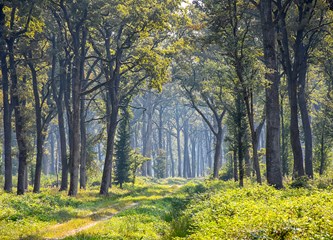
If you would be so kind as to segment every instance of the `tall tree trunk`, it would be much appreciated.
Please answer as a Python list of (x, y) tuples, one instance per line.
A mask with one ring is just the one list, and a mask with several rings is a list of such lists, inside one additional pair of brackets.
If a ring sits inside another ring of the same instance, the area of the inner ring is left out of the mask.
[(204, 150), (202, 145), (201, 150), (201, 159), (200, 174), (198, 175), (203, 176), (205, 176), (205, 160), (207, 156), (209, 154), (210, 154), (208, 150), (208, 146), (205, 150), (206, 150), (206, 157), (204, 155)]
[(238, 166), (237, 155), (237, 151), (236, 147), (233, 151), (233, 175), (234, 181), (238, 181), (239, 180), (238, 177)]
[(169, 155), (171, 163), (171, 176), (174, 177), (175, 177), (175, 165), (173, 156), (172, 141), (172, 137), (171, 133), (168, 133), (167, 138), (168, 136), (168, 143), (169, 151)]
[[(86, 184), (87, 176), (86, 172), (87, 152), (87, 138), (86, 134), (85, 113), (86, 109), (85, 102), (85, 98), (81, 96), (80, 103), (81, 103), (80, 108), (80, 126), (81, 142), (81, 146), (80, 153), (81, 151), (80, 160), (80, 188), (82, 189), (86, 189)], [(85, 45), (86, 45), (87, 32), (87, 28), (83, 28), (82, 32), (80, 58), (80, 72), (79, 72), (81, 84), (80, 87), (81, 87), (80, 91), (84, 91), (86, 88), (87, 84), (87, 80), (85, 77), (84, 65), (85, 63), (86, 49)]]
[(11, 147), (12, 131), (11, 121), (11, 117), (12, 113), (11, 108), (9, 101), (9, 81), (7, 60), (6, 45), (4, 33), (5, 31), (5, 15), (3, 11), (4, 5), (3, 2), (0, 6), (0, 46), (1, 68), (2, 77), (3, 99), (3, 115), (4, 137), (4, 152), (5, 174), (5, 180), (4, 189), (7, 193), (12, 191), (12, 166)]
[(60, 67), (61, 71), (60, 76), (60, 80), (59, 95), (56, 100), (58, 119), (58, 126), (60, 143), (61, 165), (62, 166), (61, 173), (61, 178), (60, 191), (66, 191), (68, 188), (68, 177), (69, 167), (67, 155), (67, 148), (66, 131), (65, 127), (64, 110), (63, 106), (64, 88), (64, 82), (66, 79), (65, 61), (60, 61)]
[(281, 152), (282, 158), (282, 170), (283, 176), (287, 176), (289, 175), (288, 156), (288, 147), (286, 141), (287, 136), (286, 135), (286, 127), (284, 121), (284, 110), (283, 99), (281, 99), (281, 113), (280, 111), (281, 119), (281, 132), (282, 150), (282, 154)]
[(300, 110), (303, 129), (304, 133), (305, 149), (305, 171), (306, 175), (310, 178), (313, 178), (313, 172), (312, 155), (313, 157), (312, 150), (312, 133), (309, 114), (307, 104), (305, 93), (306, 83), (307, 61), (305, 50), (303, 45), (301, 48), (302, 50), (303, 56), (300, 68), (299, 77), (299, 81), (298, 102)]
[(52, 61), (51, 78), (51, 82), (52, 92), (53, 98), (56, 104), (57, 111), (58, 129), (59, 135), (58, 150), (60, 150), (60, 159), (62, 168), (61, 171), (61, 178), (60, 191), (65, 191), (68, 187), (68, 168), (67, 149), (65, 124), (63, 103), (65, 87), (66, 75), (66, 59), (59, 59), (59, 91), (57, 91), (56, 78), (55, 79), (56, 65), (57, 59), (56, 54), (57, 50), (55, 37), (53, 35), (52, 40)]
[(19, 98), (19, 90), (17, 74), (16, 69), (16, 65), (14, 57), (14, 43), (15, 39), (11, 38), (7, 43), (9, 52), (10, 72), (12, 82), (11, 89), (11, 101), (14, 109), (15, 117), (15, 123), (16, 137), (18, 146), (19, 158), (18, 175), (17, 190), (17, 194), (20, 195), (24, 194), (25, 190), (25, 173), (27, 162), (27, 149), (25, 135), (24, 125), (25, 121), (23, 117), (21, 110), (23, 104)]
[(159, 149), (163, 149), (163, 116), (164, 108), (161, 106), (159, 110), (159, 118), (158, 135), (158, 145)]
[(191, 173), (190, 172), (190, 167), (189, 150), (189, 123), (187, 118), (184, 122), (183, 134), (184, 140), (184, 154), (183, 171), (183, 177), (186, 178), (190, 177)]
[(107, 144), (106, 154), (105, 159), (101, 184), (100, 193), (102, 195), (107, 195), (108, 193), (109, 187), (111, 187), (112, 177), (112, 170), (114, 150), (116, 130), (117, 130), (119, 109), (120, 102), (119, 97), (120, 71), (122, 54), (122, 50), (118, 49), (116, 53), (115, 67), (113, 67), (114, 62), (111, 61), (110, 50), (110, 38), (105, 39), (105, 45), (107, 52), (107, 57), (110, 62), (108, 68), (106, 69), (105, 76), (107, 80), (108, 84), (108, 96), (112, 107), (110, 115), (108, 121)]
[(219, 164), (221, 157), (221, 153), (222, 139), (223, 135), (222, 126), (219, 124), (217, 133), (215, 137), (216, 137), (216, 142), (215, 146), (213, 171), (213, 178), (218, 178), (219, 174)]
[(3, 99), (3, 114), (4, 136), (4, 151), (5, 173), (5, 180), (4, 189), (7, 193), (12, 191), (12, 169), (11, 146), (11, 112), (9, 100), (9, 82), (8, 73), (7, 58), (6, 47), (5, 36), (3, 35), (5, 31), (5, 15), (3, 11), (4, 5), (3, 2), (0, 6), (0, 44), (1, 66), (2, 77)]
[(239, 183), (240, 187), (244, 187), (244, 166), (243, 162), (244, 158), (244, 148), (243, 144), (245, 133), (244, 135), (244, 130), (246, 131), (247, 128), (244, 125), (243, 115), (242, 102), (240, 94), (238, 94), (236, 101), (236, 112), (237, 116), (235, 120), (235, 121), (237, 125), (237, 130), (236, 137), (238, 154), (238, 158), (239, 178)]
[(245, 158), (244, 156), (245, 162), (245, 176), (247, 177), (251, 177), (251, 167), (250, 156), (249, 147), (247, 147), (245, 151)]
[(54, 126), (52, 126), (50, 131), (49, 134), (49, 140), (51, 160), (51, 165), (50, 172), (53, 176), (53, 174), (57, 174), (57, 164), (55, 154), (55, 145), (54, 134), (53, 130)]
[(70, 145), (72, 154), (70, 162), (70, 185), (68, 195), (71, 196), (76, 196), (78, 191), (79, 172), (80, 156), (81, 158), (80, 149), (81, 151), (80, 120), (81, 122), (80, 116), (81, 100), (80, 102), (81, 85), (80, 72), (81, 62), (79, 50), (80, 49), (79, 45), (79, 36), (72, 34), (73, 40), (74, 56), (74, 60), (72, 72), (72, 117), (71, 121), (72, 133), (72, 140)]
[[(146, 128), (146, 120), (145, 116), (146, 116), (145, 112), (143, 112), (142, 117), (142, 126), (141, 130), (142, 144), (142, 155), (145, 156), (146, 154), (146, 138), (147, 140), (146, 133), (147, 135)], [(142, 165), (142, 176), (147, 176), (147, 162), (145, 161)]]
[[(100, 194), (104, 195), (108, 195), (108, 190), (111, 182), (112, 162), (114, 151), (115, 133), (116, 133), (118, 117), (119, 106), (119, 102), (115, 95), (112, 93), (113, 94), (112, 99), (112, 106), (111, 115), (109, 121), (109, 126), (107, 134), (107, 146), (105, 160), (103, 172), (102, 181), (100, 190)], [(109, 91), (114, 91), (111, 89), (109, 89)]]
[(179, 120), (180, 121), (178, 113), (178, 107), (176, 110), (176, 132), (177, 146), (178, 162), (178, 177), (182, 177), (182, 173), (181, 154), (181, 141), (180, 137), (181, 129), (180, 124)]
[(85, 114), (85, 103), (84, 99), (81, 99), (81, 107), (80, 111), (81, 111), (80, 115), (81, 119), (80, 123), (81, 137), (81, 149), (80, 168), (80, 188), (82, 189), (86, 189), (86, 184), (87, 176), (86, 171), (87, 151), (87, 138), (86, 133)]
[(211, 170), (213, 167), (212, 155), (210, 151), (212, 145), (211, 142), (211, 135), (210, 137), (211, 132), (208, 130), (206, 131), (205, 132), (205, 145), (206, 143), (207, 158), (208, 166)]
[(267, 180), (269, 184), (279, 188), (283, 188), (280, 154), (280, 118), (279, 113), (280, 109), (279, 102), (279, 89), (280, 79), (277, 66), (276, 47), (276, 35), (273, 23), (272, 8), (272, 0), (261, 0), (260, 5), (261, 25), (263, 38), (264, 52), (264, 59), (266, 67), (272, 71), (270, 73), (266, 73), (266, 79), (271, 85), (266, 88), (266, 129), (266, 162)]
[(192, 169), (191, 173), (192, 173), (191, 177), (194, 178), (196, 177), (196, 156), (197, 158), (196, 151), (196, 141), (195, 136), (192, 136), (191, 140), (191, 144), (192, 148), (191, 149), (192, 165)]
[(320, 162), (319, 173), (321, 176), (324, 172), (325, 162), (326, 159), (325, 158), (324, 141), (324, 137), (325, 133), (323, 132), (326, 130), (322, 129), (321, 131), (320, 148)]
[(281, 52), (283, 66), (288, 80), (288, 90), (290, 109), (290, 137), (294, 160), (294, 164), (293, 177), (296, 178), (304, 176), (303, 156), (300, 139), (300, 135), (298, 121), (298, 78), (300, 73), (300, 69), (304, 56), (302, 43), (304, 36), (305, 27), (307, 24), (308, 19), (311, 15), (311, 0), (309, 3), (301, 2), (297, 5), (298, 9), (298, 24), (295, 38), (293, 46), (294, 52), (294, 56), (290, 57), (290, 50), (289, 45), (290, 39), (286, 24), (286, 13), (281, 0), (277, 0), (277, 5), (279, 13), (279, 29), (281, 37), (280, 41), (279, 41)]
[[(153, 124), (153, 110), (151, 104), (152, 104), (151, 99), (151, 93), (148, 93), (148, 101), (149, 107), (148, 105), (147, 122), (147, 127), (146, 132), (147, 130), (146, 137), (146, 153), (144, 156), (151, 158), (152, 156), (152, 149), (153, 141), (152, 143), (153, 138), (153, 134), (152, 130)], [(152, 160), (148, 160), (147, 163), (147, 174), (148, 176), (152, 176)]]
[(200, 166), (202, 159), (201, 157), (202, 153), (203, 144), (204, 142), (202, 140), (198, 139), (197, 148), (197, 155), (196, 160), (197, 158), (196, 169), (196, 177), (199, 177), (200, 175)]
[(291, 144), (293, 152), (294, 160), (294, 169), (293, 174), (295, 178), (299, 177), (304, 176), (303, 155), (300, 140), (300, 135), (298, 121), (297, 90), (297, 86), (296, 79), (289, 81), (289, 90), (290, 112), (290, 136)]
[[(31, 62), (29, 62), (28, 65), (30, 69), (31, 73), (33, 86), (33, 90), (35, 105), (35, 110), (36, 132), (36, 165), (35, 170), (34, 185), (33, 192), (36, 193), (40, 192), (41, 170), (42, 172), (43, 149), (44, 138), (43, 134), (42, 123), (42, 112), (40, 101), (38, 86), (37, 75), (35, 68)], [(32, 54), (30, 51), (29, 56), (29, 58), (32, 58)]]

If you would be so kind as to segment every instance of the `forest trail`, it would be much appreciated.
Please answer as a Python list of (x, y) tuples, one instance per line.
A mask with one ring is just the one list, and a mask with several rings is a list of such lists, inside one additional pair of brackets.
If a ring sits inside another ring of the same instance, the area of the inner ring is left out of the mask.
[[(52, 232), (54, 237), (47, 237), (43, 239), (52, 240), (57, 240), (64, 239), (68, 237), (73, 236), (77, 234), (82, 231), (92, 227), (104, 221), (106, 221), (110, 219), (117, 214), (118, 214), (124, 211), (137, 206), (141, 203), (135, 202), (128, 205), (117, 211), (104, 214), (102, 212), (106, 212), (114, 210), (114, 206), (106, 207), (108, 208), (103, 208), (83, 218), (80, 218), (79, 225), (75, 226), (75, 228), (69, 229), (67, 231), (63, 231), (69, 226), (68, 222), (60, 224), (58, 224), (47, 229), (46, 232)], [(68, 221), (70, 222), (77, 221), (77, 219), (73, 219), (75, 220)]]
[(55, 240), (62, 239), (67, 239), (68, 237), (72, 237), (101, 223), (105, 223), (116, 215), (121, 213), (127, 210), (138, 207), (141, 204), (148, 201), (153, 201), (159, 199), (163, 199), (173, 194), (181, 185), (169, 185), (168, 187), (149, 189), (139, 194), (129, 195), (126, 197), (118, 199), (114, 202), (106, 206), (100, 208), (89, 214), (85, 215), (78, 216), (66, 222), (52, 225), (40, 231), (38, 235), (39, 239)]

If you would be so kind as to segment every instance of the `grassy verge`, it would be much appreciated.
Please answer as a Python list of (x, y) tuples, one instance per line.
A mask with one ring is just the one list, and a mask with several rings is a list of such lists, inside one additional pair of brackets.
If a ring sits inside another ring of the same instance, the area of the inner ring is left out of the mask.
[[(182, 234), (175, 235), (174, 239), (270, 239), (333, 239), (333, 193), (330, 185), (323, 183), (322, 179), (318, 181), (307, 183), (306, 187), (298, 188), (292, 188), (289, 186), (282, 190), (277, 190), (272, 187), (265, 185), (260, 186), (255, 184), (248, 183), (246, 188), (239, 188), (235, 182), (223, 182), (217, 181), (207, 182), (202, 186), (203, 192), (192, 197), (187, 206), (174, 225), (176, 229), (182, 226), (179, 232)], [(292, 183), (291, 186), (304, 186), (304, 184)]]
[[(66, 192), (58, 192), (58, 190), (53, 188), (48, 188), (42, 189), (42, 193), (36, 194), (29, 192), (23, 196), (17, 196), (13, 193), (5, 193), (1, 192), (0, 197), (0, 239), (31, 239), (54, 238), (63, 236), (66, 232), (111, 215), (134, 202), (152, 201), (162, 197), (164, 195), (172, 192), (178, 185), (169, 185), (165, 183), (155, 183), (141, 179), (139, 184), (135, 186), (130, 185), (126, 185), (124, 189), (112, 188), (109, 197), (103, 197), (98, 194), (98, 188), (87, 190), (80, 190), (78, 197), (68, 197)], [(184, 180), (179, 180), (174, 184), (184, 183)]]

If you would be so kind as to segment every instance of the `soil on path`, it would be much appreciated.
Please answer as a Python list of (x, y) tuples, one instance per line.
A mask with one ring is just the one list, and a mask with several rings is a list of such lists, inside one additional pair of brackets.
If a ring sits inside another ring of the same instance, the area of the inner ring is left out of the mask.
[[(139, 203), (138, 202), (134, 202), (124, 207), (120, 210), (119, 210), (112, 213), (102, 215), (104, 216), (99, 216), (100, 214), (103, 210), (107, 210), (109, 208), (105, 208), (101, 209), (97, 212), (95, 212), (83, 218), (82, 219), (81, 224), (73, 229), (72, 229), (65, 231), (60, 231), (65, 228), (66, 228), (67, 222), (53, 226), (46, 231), (50, 232), (56, 232), (60, 230), (59, 234), (55, 233), (56, 237), (46, 237), (43, 239), (52, 240), (57, 240), (64, 239), (68, 237), (73, 236), (79, 233), (80, 232), (92, 227), (96, 225), (101, 222), (106, 221), (110, 219), (117, 214), (118, 214), (128, 209), (133, 208), (139, 205)], [(85, 220), (89, 220), (87, 222), (83, 221)]]

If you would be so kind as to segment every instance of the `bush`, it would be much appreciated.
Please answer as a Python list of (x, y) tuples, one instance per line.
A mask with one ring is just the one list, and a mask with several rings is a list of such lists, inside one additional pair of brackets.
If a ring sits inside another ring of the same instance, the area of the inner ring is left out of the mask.
[(305, 176), (304, 176), (294, 179), (290, 185), (291, 188), (309, 188), (310, 186), (308, 180), (309, 179)]
[[(173, 227), (178, 234), (183, 234), (178, 232), (179, 226), (183, 226), (188, 235), (182, 238), (189, 239), (296, 239), (331, 239), (333, 235), (333, 193), (326, 190), (320, 190), (312, 188), (288, 188), (281, 190), (277, 190), (273, 187), (265, 185), (251, 185), (245, 188), (240, 188), (228, 182), (224, 183), (218, 183), (214, 182), (205, 184), (206, 188), (206, 192), (194, 196), (187, 206), (178, 222)], [(306, 186), (303, 179), (296, 182), (294, 186)], [(179, 235), (178, 239), (182, 239)]]

